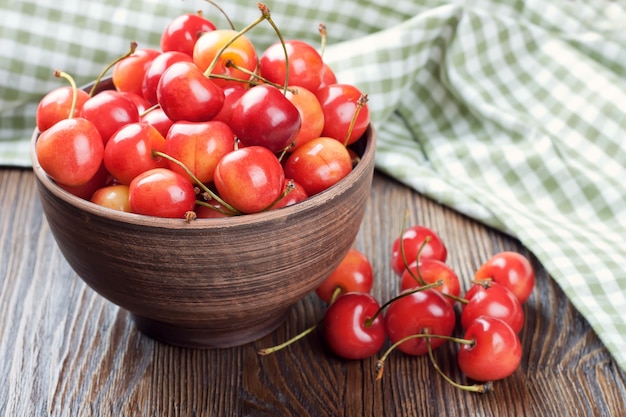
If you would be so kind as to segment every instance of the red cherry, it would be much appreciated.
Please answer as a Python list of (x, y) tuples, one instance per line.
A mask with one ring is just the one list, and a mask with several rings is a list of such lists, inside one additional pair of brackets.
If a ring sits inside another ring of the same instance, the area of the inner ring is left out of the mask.
[(91, 121), (99, 131), (103, 141), (106, 145), (110, 138), (117, 130), (130, 123), (135, 123), (139, 121), (139, 112), (136, 105), (126, 94), (113, 90), (104, 90), (89, 99), (85, 102), (80, 116)]
[(284, 96), (282, 91), (275, 87), (268, 85), (258, 85), (245, 92), (234, 107), (230, 124), (234, 132), (245, 146), (261, 145), (275, 152), (280, 152), (291, 144), (297, 136), (301, 126), (301, 120), (299, 112), (292, 102)]
[(147, 123), (155, 127), (163, 137), (166, 137), (168, 132), (170, 128), (174, 123), (165, 113), (161, 107), (154, 107), (150, 111), (143, 113), (140, 117), (140, 121)]
[(82, 90), (76, 90), (77, 97), (74, 114), (69, 114), (73, 98), (73, 88), (69, 86), (64, 86), (55, 89), (49, 92), (39, 101), (36, 112), (36, 124), (39, 131), (43, 132), (61, 120), (74, 117), (79, 116), (84, 104), (89, 98), (89, 94)]
[(289, 157), (285, 163), (285, 173), (287, 177), (292, 178), (297, 182), (303, 186), (309, 196), (314, 195), (329, 188), (338, 182), (346, 176), (352, 171), (352, 161), (349, 153), (343, 145), (334, 139), (321, 137), (308, 142), (296, 149)]
[(330, 303), (337, 288), (340, 288), (342, 293), (352, 292), (369, 293), (373, 286), (373, 268), (368, 258), (361, 252), (356, 249), (351, 248), (337, 267), (316, 290), (318, 297), (327, 303)]
[(36, 143), (36, 153), (38, 161), (43, 170), (54, 180), (60, 184), (71, 187), (77, 187), (85, 184), (93, 178), (100, 168), (103, 158), (104, 147), (101, 136), (93, 123), (83, 118), (63, 119), (41, 133)]
[(119, 61), (114, 65), (112, 73), (112, 80), (117, 91), (124, 92), (131, 92), (141, 96), (144, 76), (153, 59), (157, 57), (160, 53), (157, 49), (145, 48), (143, 49), (137, 49), (129, 56)]
[(522, 351), (521, 343), (515, 331), (506, 322), (494, 317), (483, 316), (475, 319), (467, 326), (464, 338), (474, 342), (470, 345), (462, 345), (458, 353), (458, 363), (461, 370), (467, 377), (479, 381), (494, 381), (508, 377), (517, 369), (521, 361)]
[(243, 213), (254, 213), (259, 212), (271, 206), (280, 196), (282, 192), (285, 178), (283, 168), (275, 154), (265, 147), (257, 146), (249, 146), (232, 151), (223, 157), (217, 165), (214, 174), (214, 182), (218, 192), (225, 202)]
[[(415, 225), (404, 230), (401, 236), (396, 239), (392, 245), (391, 266), (394, 272), (399, 276), (403, 274), (405, 267), (402, 255), (402, 250), (401, 243), (404, 247), (404, 251), (406, 260), (409, 265), (416, 260), (421, 247), (423, 246), (420, 253), (420, 260), (431, 259), (436, 259), (445, 263), (447, 256), (447, 250), (443, 242), (436, 232), (427, 227), (419, 225)], [(426, 239), (430, 239), (428, 243), (424, 244)]]
[[(440, 281), (444, 284), (433, 289), (445, 294), (449, 294), (455, 297), (460, 297), (460, 284), (458, 276), (452, 268), (443, 262), (435, 259), (423, 259), (418, 262), (414, 262), (402, 273), (400, 289), (402, 291), (428, 284), (435, 283)], [(450, 304), (455, 304), (456, 300), (450, 297), (445, 297)], [(423, 279), (423, 284), (418, 280)], [(418, 264), (419, 266), (419, 274), (418, 271)]]
[(103, 187), (110, 182), (111, 178), (110, 174), (106, 169), (103, 162), (100, 167), (94, 176), (88, 181), (86, 183), (79, 186), (69, 186), (57, 184), (62, 188), (72, 194), (86, 200), (90, 200), (93, 194), (99, 189)]
[[(196, 122), (178, 122), (172, 125), (166, 138), (166, 153), (170, 156), (183, 163), (195, 176), (201, 183), (208, 183), (213, 181), (215, 168), (222, 157), (235, 149), (235, 136), (228, 125), (220, 121)], [(179, 165), (170, 161), (169, 168), (186, 176), (186, 171)]]
[(233, 216), (233, 213), (219, 203), (215, 201), (211, 201), (210, 203), (206, 203), (212, 206), (212, 208), (204, 205), (197, 205), (195, 210), (197, 218), (224, 218)]
[(382, 318), (378, 313), (380, 307), (378, 301), (371, 295), (367, 293), (345, 293), (336, 299), (334, 303), (329, 306), (323, 321), (323, 329), (324, 339), (330, 350), (341, 358), (355, 360), (368, 358), (379, 352), (386, 340), (386, 336)]
[(225, 99), (222, 108), (219, 113), (212, 118), (212, 120), (217, 121), (221, 121), (231, 126), (232, 114), (237, 103), (240, 98), (248, 89), (244, 84), (237, 83), (237, 84), (228, 85), (223, 88)]
[(331, 67), (326, 63), (325, 62), (321, 72), (321, 82), (318, 88), (318, 90), (323, 88), (329, 85), (337, 83), (337, 79), (335, 74)]
[(300, 184), (288, 178), (285, 182), (285, 191), (288, 193), (279, 200), (269, 208), (273, 210), (293, 205), (300, 202), (305, 200), (309, 197), (304, 188)]
[[(253, 43), (244, 35), (242, 35), (232, 42), (218, 57), (210, 73), (229, 77), (240, 80), (248, 80), (251, 78), (250, 74), (256, 71), (258, 57)], [(194, 47), (193, 56), (193, 61), (201, 71), (206, 72), (222, 48), (236, 36), (238, 32), (228, 29), (218, 29), (203, 34), (197, 41)], [(240, 83), (240, 81), (231, 81), (224, 79), (216, 78), (212, 78), (215, 83), (223, 87), (233, 83)], [(231, 62), (234, 66), (226, 65)], [(241, 68), (249, 72), (243, 71), (237, 68)]]
[(260, 58), (259, 63), (260, 75), (264, 78), (278, 85), (285, 85), (286, 79), (287, 63), (285, 57), (285, 48), (287, 52), (289, 68), (288, 81), (288, 86), (299, 86), (311, 91), (317, 91), (321, 82), (321, 76), (324, 65), (322, 58), (315, 48), (303, 41), (299, 40), (284, 40), (284, 47), (280, 42), (276, 42), (265, 50)]
[[(444, 336), (450, 336), (454, 330), (456, 318), (453, 307), (440, 292), (430, 289), (427, 289), (399, 297), (389, 304), (386, 311), (384, 321), (386, 330), (391, 342), (395, 343), (408, 336), (420, 334), (426, 334)], [(422, 355), (428, 353), (428, 344), (426, 338), (412, 338), (398, 345), (399, 350), (410, 355)], [(431, 348), (435, 349), (446, 342), (443, 338), (431, 337), (430, 342)], [(409, 290), (402, 293), (403, 294), (415, 290)]]
[(116, 184), (103, 187), (97, 190), (91, 197), (90, 201), (101, 206), (120, 211), (127, 212), (131, 212), (129, 200), (129, 189), (128, 185)]
[(506, 322), (516, 333), (520, 332), (523, 326), (525, 317), (523, 309), (521, 304), (517, 298), (509, 289), (502, 285), (494, 282), (486, 286), (475, 284), (465, 293), (465, 298), (468, 302), (464, 304), (461, 316), (461, 324), (465, 330), (473, 320), (481, 316), (485, 316), (496, 317)]
[(156, 168), (144, 172), (135, 177), (129, 186), (129, 201), (132, 212), (134, 213), (159, 217), (172, 218), (184, 218), (187, 212), (193, 210), (195, 206), (195, 192), (194, 187), (190, 181), (184, 176), (168, 169), (164, 168)]
[(157, 157), (153, 157), (153, 151), (159, 151), (164, 152), (166, 144), (165, 140), (155, 127), (144, 122), (138, 122), (129, 124), (123, 127), (114, 134), (106, 145), (104, 152), (104, 163), (107, 169), (114, 178), (122, 184), (129, 185), (134, 178), (141, 173), (151, 169), (160, 167), (164, 168), (168, 166), (167, 160)]
[(158, 103), (157, 92), (157, 87), (160, 79), (164, 71), (172, 65), (173, 63), (182, 61), (191, 62), (192, 60), (190, 55), (177, 51), (170, 51), (168, 52), (164, 52), (155, 57), (149, 66), (145, 73), (142, 85), (142, 94), (151, 107), (152, 106)]
[(224, 101), (224, 93), (222, 89), (209, 79), (191, 62), (181, 61), (174, 63), (164, 71), (157, 87), (157, 98), (160, 105), (168, 117), (175, 122), (182, 121), (198, 122), (211, 120), (222, 108)]
[(358, 103), (363, 96), (362, 92), (356, 87), (350, 84), (332, 84), (317, 90), (316, 94), (323, 110), (325, 123), (322, 135), (334, 138), (340, 142), (349, 144), (356, 142), (364, 133), (370, 122), (369, 108), (366, 103), (359, 111), (351, 133), (348, 138), (349, 129), (358, 107)]
[(191, 13), (178, 16), (169, 23), (161, 35), (160, 43), (160, 47), (163, 52), (176, 51), (184, 53), (190, 57), (193, 55), (194, 46), (197, 40), (202, 34), (216, 29), (215, 25), (210, 21), (198, 14)]
[(494, 255), (482, 265), (478, 269), (475, 274), (474, 279), (478, 281), (486, 279), (491, 279), (505, 286), (514, 293), (521, 303), (525, 302), (532, 292), (535, 281), (535, 276), (533, 268), (529, 260), (520, 253), (508, 251), (504, 251)]

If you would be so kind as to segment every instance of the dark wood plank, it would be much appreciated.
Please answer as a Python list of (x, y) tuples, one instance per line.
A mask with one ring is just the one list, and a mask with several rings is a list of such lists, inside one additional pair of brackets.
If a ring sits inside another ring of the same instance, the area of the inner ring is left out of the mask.
[[(467, 286), (474, 269), (491, 254), (504, 249), (517, 250), (531, 257), (537, 272), (537, 286), (525, 307), (526, 325), (521, 334), (525, 356), (516, 374), (495, 384), (495, 391), (482, 396), (454, 389), (437, 375), (426, 357), (413, 358), (397, 353), (389, 357), (382, 380), (376, 381), (376, 358), (354, 362), (339, 360), (327, 351), (318, 331), (283, 350), (261, 358), (256, 350), (280, 343), (322, 319), (325, 305), (312, 294), (294, 307), (281, 327), (259, 341), (237, 348), (217, 350), (192, 350), (163, 345), (137, 333), (128, 315), (87, 288), (62, 258), (40, 210), (32, 175), (28, 170), (0, 169), (0, 387), (0, 416), (377, 416), (466, 416), (535, 415), (548, 416), (619, 415), (626, 406), (626, 375), (617, 366), (596, 335), (533, 256), (514, 239), (467, 218), (378, 173), (375, 177), (370, 204), (355, 245), (372, 259), (377, 281), (373, 292), (382, 302), (397, 293), (397, 280), (389, 268), (391, 242), (400, 234), (405, 209), (410, 211), (410, 222), (426, 224), (439, 232), (449, 248), (449, 262)], [(455, 346), (446, 345), (435, 352), (440, 367), (456, 381), (465, 381), (455, 365)]]

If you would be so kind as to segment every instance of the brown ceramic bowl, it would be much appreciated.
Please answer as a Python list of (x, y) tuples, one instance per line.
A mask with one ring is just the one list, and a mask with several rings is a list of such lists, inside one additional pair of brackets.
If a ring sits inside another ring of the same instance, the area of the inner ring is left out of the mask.
[(54, 183), (39, 166), (34, 150), (38, 132), (33, 133), (31, 151), (34, 171), (44, 213), (59, 247), (69, 264), (84, 281), (100, 295), (130, 312), (138, 329), (153, 338), (169, 344), (198, 348), (228, 347), (248, 343), (269, 333), (281, 324), (290, 307), (315, 289), (338, 264), (351, 246), (358, 232), (369, 196), (374, 166), (375, 134), (371, 126), (354, 148), (362, 159), (349, 175), (333, 187), (296, 205), (272, 211), (223, 219), (198, 219), (187, 224), (184, 220), (158, 218), (120, 212), (101, 207), (68, 193)]

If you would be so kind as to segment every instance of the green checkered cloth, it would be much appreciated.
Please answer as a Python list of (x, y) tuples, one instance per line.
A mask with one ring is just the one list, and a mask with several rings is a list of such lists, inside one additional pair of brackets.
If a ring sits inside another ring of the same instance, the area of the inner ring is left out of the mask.
[[(324, 55), (342, 82), (354, 83), (368, 94), (373, 121), (378, 131), (377, 167), (423, 194), (517, 238), (535, 254), (600, 337), (622, 368), (626, 370), (626, 41), (626, 5), (613, 1), (534, 0), (453, 2), (401, 0), (377, 6), (362, 0), (319, 0), (308, 6), (285, 0), (266, 1), (285, 37), (305, 39), (319, 45), (318, 23), (327, 24), (330, 43)], [(90, 81), (106, 64), (126, 51), (130, 40), (137, 40), (140, 47), (157, 47), (160, 33), (172, 16), (201, 9), (222, 28), (226, 21), (204, 1), (71, 1), (43, 3), (5, 0), (0, 7), (0, 165), (29, 166), (28, 141), (33, 128), (36, 103), (44, 93), (64, 83), (51, 75), (57, 67), (73, 74), (81, 84)], [(240, 29), (259, 15), (255, 2), (227, 1), (222, 6)], [(268, 24), (251, 32), (260, 49), (277, 40)]]

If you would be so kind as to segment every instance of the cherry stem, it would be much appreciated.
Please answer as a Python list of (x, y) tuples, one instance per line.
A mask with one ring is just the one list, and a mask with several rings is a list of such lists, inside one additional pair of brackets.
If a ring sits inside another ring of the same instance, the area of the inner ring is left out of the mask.
[[(211, 0), (205, 0), (217, 9), (226, 19), (231, 28), (231, 29), (235, 30), (234, 24), (233, 23), (226, 12), (221, 8), (218, 4)], [(202, 15), (202, 11), (198, 11), (198, 15)]]
[(284, 190), (283, 191), (279, 196), (279, 197), (272, 202), (269, 206), (262, 210), (263, 211), (267, 211), (269, 210), (279, 202), (282, 198), (286, 197), (289, 193), (295, 189), (295, 185), (294, 181), (290, 179), (287, 183)]
[(195, 175), (184, 163), (169, 155), (163, 152), (154, 150), (152, 152), (153, 157), (161, 157), (178, 165), (185, 170), (185, 171), (208, 196), (222, 205), (229, 210), (235, 215), (241, 214), (239, 211), (227, 203), (223, 200), (198, 179)]
[(72, 91), (72, 99), (68, 117), (69, 119), (73, 119), (76, 108), (77, 100), (77, 86), (72, 76), (65, 72), (60, 70), (55, 70), (54, 73), (55, 77), (67, 79), (66, 80), (70, 83)]
[(348, 131), (347, 136), (344, 142), (344, 146), (347, 146), (359, 113), (360, 113), (360, 110), (364, 107), (368, 100), (368, 95), (366, 94), (362, 94), (357, 101), (355, 111), (352, 118)]
[(393, 302), (403, 297), (411, 295), (411, 294), (435, 288), (443, 285), (443, 280), (438, 280), (438, 281), (418, 287), (413, 288), (398, 295), (392, 298), (383, 304), (376, 312), (372, 317), (366, 319), (365, 324), (366, 327), (369, 327), (377, 317), (381, 314), (383, 310)]
[[(250, 80), (246, 80), (217, 74), (212, 74), (212, 77), (225, 79), (247, 83), (254, 85), (265, 84), (271, 85), (277, 88), (282, 89), (284, 86), (273, 82), (263, 77), (259, 74), (248, 70), (248, 69), (241, 67), (236, 64), (231, 60), (227, 60), (224, 66), (236, 69), (244, 73), (249, 75), (251, 78)], [(294, 94), (297, 94), (297, 89), (291, 89), (287, 88), (287, 90)], [(261, 81), (252, 81), (252, 78), (254, 78)]]
[(203, 200), (196, 200), (196, 205), (201, 205), (214, 210), (222, 214), (229, 216), (237, 214), (230, 211), (223, 210), (215, 206), (210, 204)]
[(428, 349), (429, 358), (433, 366), (440, 376), (454, 387), (467, 391), (481, 393), (486, 393), (491, 391), (493, 387), (493, 383), (490, 381), (484, 384), (480, 384), (466, 385), (460, 384), (454, 381), (443, 372), (440, 368), (437, 362), (434, 357), (433, 351), (430, 340), (431, 336), (426, 334), (426, 341)]
[(320, 23), (318, 27), (318, 30), (320, 34), (321, 39), (320, 40), (320, 56), (322, 56), (323, 57), (325, 50), (327, 42), (327, 30), (325, 24), (321, 23)]
[(286, 94), (288, 90), (289, 80), (289, 58), (284, 39), (279, 29), (271, 17), (270, 9), (263, 3), (258, 3), (259, 10), (261, 10), (262, 14), (269, 24), (271, 25), (279, 39), (285, 56), (285, 80), (283, 90), (283, 94)]
[(89, 97), (93, 97), (99, 84), (106, 73), (115, 65), (120, 61), (128, 57), (134, 53), (138, 45), (136, 41), (131, 41), (129, 51), (112, 62), (106, 66), (98, 76), (89, 92)]

